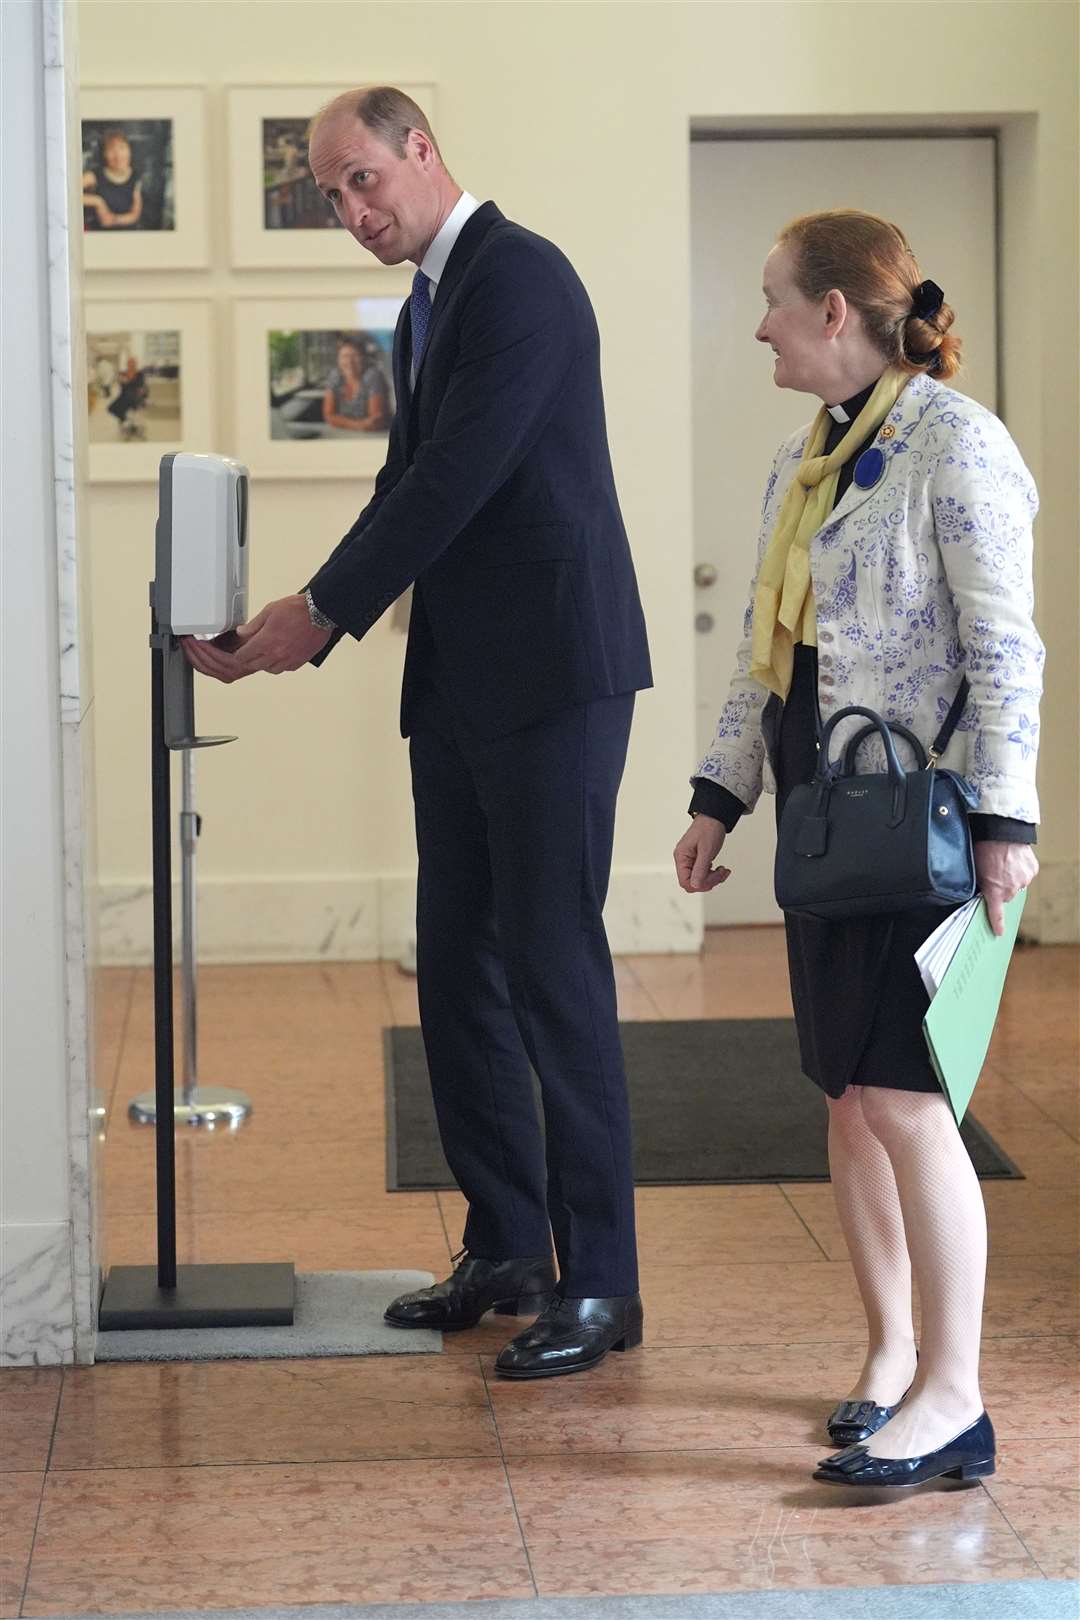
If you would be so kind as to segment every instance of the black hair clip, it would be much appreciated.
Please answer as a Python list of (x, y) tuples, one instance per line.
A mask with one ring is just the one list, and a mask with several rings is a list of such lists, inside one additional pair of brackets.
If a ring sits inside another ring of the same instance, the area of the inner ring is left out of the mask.
[(929, 319), (938, 313), (944, 302), (944, 292), (933, 280), (924, 280), (914, 289), (911, 315), (924, 320)]

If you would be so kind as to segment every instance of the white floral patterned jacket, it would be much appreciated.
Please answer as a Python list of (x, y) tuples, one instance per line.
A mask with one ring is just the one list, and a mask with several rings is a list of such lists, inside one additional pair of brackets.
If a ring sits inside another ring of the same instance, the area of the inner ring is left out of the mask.
[[(979, 812), (1030, 822), (1039, 821), (1035, 774), (1044, 647), (1032, 621), (1032, 523), (1039, 504), (1033, 480), (1003, 423), (979, 403), (925, 376), (912, 377), (873, 443), (885, 456), (884, 474), (871, 490), (852, 484), (811, 543), (810, 556), (818, 626), (819, 698), (823, 720), (847, 704), (863, 704), (909, 727), (927, 747), (936, 735), (965, 672), (971, 686), (966, 708), (942, 763), (961, 772), (979, 793)], [(715, 781), (752, 809), (763, 789), (776, 791), (760, 724), (768, 692), (748, 675), (751, 611), (748, 607), (737, 663), (713, 743), (695, 775)], [(780, 446), (766, 487), (758, 549), (758, 566), (809, 432), (805, 427)], [(859, 771), (884, 770), (882, 745), (874, 739), (858, 754)], [(861, 720), (842, 721), (834, 738), (833, 759)]]

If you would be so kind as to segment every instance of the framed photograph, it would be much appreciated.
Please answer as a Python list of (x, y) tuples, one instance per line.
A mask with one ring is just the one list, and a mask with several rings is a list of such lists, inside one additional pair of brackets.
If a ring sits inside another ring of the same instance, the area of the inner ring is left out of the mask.
[(204, 93), (199, 89), (163, 86), (154, 88), (106, 87), (83, 88), (80, 95), (84, 261), (87, 270), (199, 268), (208, 264), (207, 195), (204, 125)]
[(355, 298), (245, 299), (236, 300), (236, 395), (235, 410), (237, 453), (256, 476), (373, 478), (386, 460), (389, 426), (395, 409), (392, 363), (393, 334), (406, 293)]
[[(350, 86), (314, 86), (232, 87), (227, 94), (231, 185), (230, 204), (232, 259), (236, 267), (337, 268), (380, 268), (377, 260), (359, 246), (337, 222), (336, 216), (315, 185), (307, 161), (309, 125), (320, 108)], [(402, 84), (400, 88), (411, 97), (434, 124), (434, 91), (431, 85)]]
[(207, 452), (215, 450), (212, 422), (210, 364), (210, 307), (208, 301), (175, 299), (159, 302), (89, 300), (85, 306), (89, 474), (92, 482), (131, 482), (157, 479), (160, 457), (169, 451)]

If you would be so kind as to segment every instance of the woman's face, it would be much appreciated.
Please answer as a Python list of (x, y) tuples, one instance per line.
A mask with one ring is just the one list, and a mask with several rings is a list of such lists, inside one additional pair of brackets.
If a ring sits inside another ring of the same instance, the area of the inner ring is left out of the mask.
[(115, 171), (124, 171), (130, 166), (130, 147), (128, 141), (122, 136), (112, 137), (106, 144), (104, 152), (104, 160), (107, 167)]
[(342, 344), (339, 348), (337, 358), (338, 367), (343, 375), (351, 379), (356, 379), (361, 375), (360, 354), (352, 344)]
[(766, 258), (763, 276), (763, 286), (766, 302), (766, 312), (755, 333), (756, 340), (771, 346), (775, 354), (774, 381), (778, 387), (820, 394), (824, 364), (829, 356), (827, 300), (809, 301), (795, 284), (793, 261), (788, 247), (777, 244)]

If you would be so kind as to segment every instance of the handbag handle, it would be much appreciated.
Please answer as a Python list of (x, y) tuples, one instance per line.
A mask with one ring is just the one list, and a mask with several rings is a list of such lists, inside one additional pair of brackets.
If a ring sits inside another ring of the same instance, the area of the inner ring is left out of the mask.
[(889, 776), (893, 786), (892, 809), (889, 825), (896, 826), (905, 818), (907, 785), (906, 775), (899, 760), (888, 723), (874, 710), (858, 705), (851, 705), (842, 709), (830, 718), (822, 733), (816, 778), (819, 788), (816, 814), (824, 816), (830, 790), (842, 771), (842, 762), (832, 766), (829, 757), (832, 735), (837, 725), (846, 718), (861, 716), (872, 724), (865, 729), (867, 735), (872, 728), (878, 732), (884, 748)]
[(859, 705), (850, 705), (840, 710), (828, 720), (821, 735), (818, 768), (818, 776), (834, 780), (841, 772), (841, 763), (831, 764), (829, 758), (833, 733), (838, 725), (846, 719), (859, 715), (871, 723), (857, 736), (860, 742), (873, 731), (877, 731), (883, 743), (890, 775), (894, 780), (902, 780), (905, 774), (896, 751), (889, 728), (890, 723), (885, 721), (875, 710)]
[(821, 761), (828, 770), (828, 753), (831, 731), (837, 722), (849, 715), (864, 714), (871, 722), (852, 737), (845, 749), (841, 774), (848, 775), (854, 774), (855, 761), (859, 748), (873, 733), (884, 725), (904, 738), (912, 748), (920, 769), (936, 763), (944, 753), (956, 729), (965, 708), (970, 691), (970, 684), (965, 674), (961, 680), (941, 728), (930, 746), (928, 758), (921, 742), (910, 729), (899, 722), (885, 721), (874, 711), (857, 706), (849, 706), (832, 717), (819, 738), (819, 769)]
[[(876, 725), (868, 724), (851, 738), (843, 754), (842, 775), (849, 776), (854, 774), (857, 755), (860, 748), (877, 730)], [(927, 764), (927, 756), (920, 739), (908, 728), (899, 722), (890, 721), (886, 722), (890, 731), (902, 737), (911, 748), (915, 758), (917, 769), (925, 769)]]

